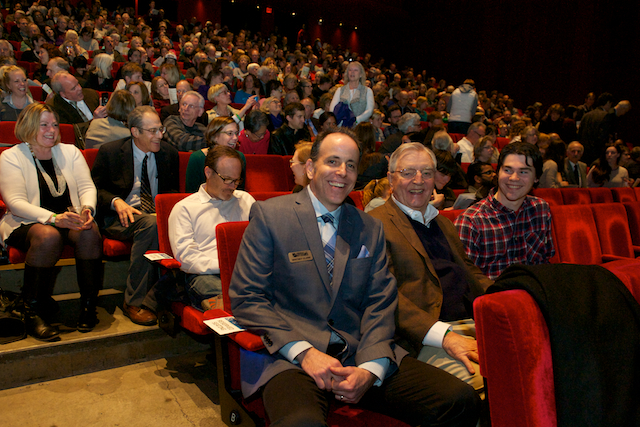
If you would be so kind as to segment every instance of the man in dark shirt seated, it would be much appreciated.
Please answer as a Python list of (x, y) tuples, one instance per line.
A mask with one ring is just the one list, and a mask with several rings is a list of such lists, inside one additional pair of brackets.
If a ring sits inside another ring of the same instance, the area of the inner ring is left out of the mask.
[(302, 140), (311, 141), (311, 137), (308, 129), (305, 125), (305, 108), (300, 102), (295, 102), (286, 106), (284, 111), (286, 122), (272, 134), (268, 154), (293, 155), (295, 151), (295, 144)]

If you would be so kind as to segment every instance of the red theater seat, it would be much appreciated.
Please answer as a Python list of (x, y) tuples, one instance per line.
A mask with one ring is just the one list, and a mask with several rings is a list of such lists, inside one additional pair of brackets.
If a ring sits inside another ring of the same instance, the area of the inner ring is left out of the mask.
[(634, 258), (637, 256), (636, 252), (640, 252), (640, 246), (633, 246), (632, 240), (629, 227), (629, 222), (625, 208), (621, 203), (609, 203), (605, 204), (594, 204), (590, 205), (596, 226), (603, 256), (611, 255), (628, 258)]
[(594, 188), (587, 188), (591, 196), (591, 203), (614, 203), (612, 192), (609, 188), (596, 187)]
[(14, 130), (15, 126), (15, 122), (11, 121), (2, 121), (0, 124), (0, 143), (7, 144), (18, 144), (21, 142), (15, 137)]
[(531, 190), (530, 194), (537, 197), (544, 199), (551, 206), (560, 206), (564, 204), (562, 194), (560, 189), (554, 188), (539, 188)]
[(564, 205), (577, 204), (589, 204), (592, 202), (590, 193), (588, 189), (584, 188), (562, 188), (561, 191)]
[(554, 242), (556, 250), (556, 256), (559, 262), (581, 264), (603, 264), (603, 259), (597, 229), (592, 213), (588, 206), (580, 205), (567, 205), (565, 206), (551, 206)]
[(633, 202), (637, 201), (635, 192), (633, 188), (622, 187), (620, 188), (611, 188), (613, 196), (615, 202), (622, 202), (620, 203), (629, 202)]
[(289, 191), (287, 174), (291, 174), (288, 163), (282, 156), (272, 155), (246, 155), (246, 174), (245, 191), (250, 192), (284, 192)]
[(627, 215), (627, 219), (630, 232), (632, 240), (632, 244), (636, 246), (640, 246), (640, 202), (628, 202), (623, 204), (625, 208)]

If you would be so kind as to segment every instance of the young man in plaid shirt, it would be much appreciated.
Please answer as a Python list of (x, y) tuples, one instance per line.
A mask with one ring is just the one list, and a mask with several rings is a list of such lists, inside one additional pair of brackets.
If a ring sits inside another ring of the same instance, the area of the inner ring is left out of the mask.
[(509, 266), (517, 263), (531, 265), (548, 263), (555, 253), (551, 233), (551, 216), (549, 206), (545, 200), (527, 195), (542, 172), (542, 157), (537, 146), (524, 142), (517, 142), (506, 146), (501, 152), (498, 163), (498, 188), (491, 191), (488, 197), (470, 207), (456, 219), (455, 224), (470, 259), (491, 279), (495, 279)]

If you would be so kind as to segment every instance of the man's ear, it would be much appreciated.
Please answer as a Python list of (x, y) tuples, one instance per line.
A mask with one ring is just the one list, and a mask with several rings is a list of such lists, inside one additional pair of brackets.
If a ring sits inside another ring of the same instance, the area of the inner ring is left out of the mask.
[(135, 127), (132, 127), (130, 130), (132, 135), (134, 138), (138, 138), (140, 135), (139, 129)]
[(310, 159), (309, 158), (305, 164), (305, 172), (309, 180), (313, 180), (314, 165), (312, 160)]
[(204, 172), (205, 176), (207, 180), (210, 179), (213, 172), (213, 171), (210, 167), (206, 166), (205, 165)]

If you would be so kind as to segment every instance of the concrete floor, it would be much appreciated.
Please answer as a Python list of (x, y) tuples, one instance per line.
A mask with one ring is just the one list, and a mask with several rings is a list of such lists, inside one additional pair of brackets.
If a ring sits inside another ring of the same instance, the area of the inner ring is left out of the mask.
[(207, 360), (208, 352), (198, 353), (149, 361), (112, 369), (0, 391), (1, 425), (5, 427), (87, 427), (91, 426), (156, 427), (180, 427), (185, 426), (212, 427), (225, 426), (221, 419), (215, 375), (215, 364)]

